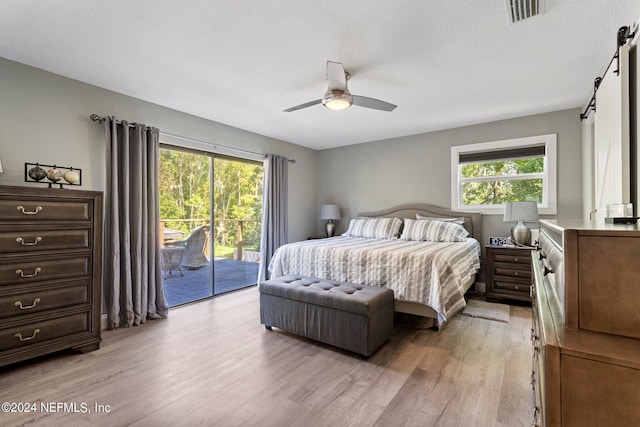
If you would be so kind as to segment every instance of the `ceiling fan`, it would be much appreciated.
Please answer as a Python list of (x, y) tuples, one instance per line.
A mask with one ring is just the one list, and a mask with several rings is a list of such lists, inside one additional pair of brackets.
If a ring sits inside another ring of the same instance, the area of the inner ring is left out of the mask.
[(356, 95), (352, 95), (349, 91), (347, 85), (350, 75), (344, 68), (342, 64), (337, 62), (327, 61), (326, 76), (328, 89), (322, 98), (292, 107), (283, 111), (290, 112), (309, 107), (321, 103), (326, 107), (333, 110), (344, 110), (352, 105), (384, 111), (393, 111), (397, 106), (377, 99)]

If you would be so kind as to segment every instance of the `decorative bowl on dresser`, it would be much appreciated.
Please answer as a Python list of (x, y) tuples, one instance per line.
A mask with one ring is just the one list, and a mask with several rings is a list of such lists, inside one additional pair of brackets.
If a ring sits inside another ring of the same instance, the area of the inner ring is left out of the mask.
[(485, 296), (489, 299), (509, 299), (525, 301), (530, 301), (531, 271), (531, 259), (530, 254), (533, 248), (520, 247), (514, 246), (490, 246), (485, 246), (486, 260), (486, 268), (487, 274), (486, 281), (487, 287)]
[(534, 425), (559, 426), (623, 426), (640, 425), (640, 230), (634, 225), (595, 224), (578, 221), (540, 221), (539, 251), (532, 254), (533, 283), (532, 288), (533, 326), (532, 330), (533, 360), (532, 384), (535, 398)]
[(103, 200), (101, 192), (59, 189), (0, 186), (0, 366), (56, 351), (71, 348), (84, 352), (98, 349), (101, 341), (100, 318), (101, 305), (102, 227)]

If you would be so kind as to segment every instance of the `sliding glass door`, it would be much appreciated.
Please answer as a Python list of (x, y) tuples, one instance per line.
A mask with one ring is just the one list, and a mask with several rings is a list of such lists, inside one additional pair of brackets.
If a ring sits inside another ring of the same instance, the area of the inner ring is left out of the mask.
[(161, 251), (163, 260), (163, 276), (168, 303), (173, 306), (189, 303), (256, 284), (259, 259), (260, 227), (262, 200), (262, 163), (226, 157), (217, 157), (210, 153), (196, 152), (163, 145), (160, 154), (160, 193), (161, 225), (164, 235)]

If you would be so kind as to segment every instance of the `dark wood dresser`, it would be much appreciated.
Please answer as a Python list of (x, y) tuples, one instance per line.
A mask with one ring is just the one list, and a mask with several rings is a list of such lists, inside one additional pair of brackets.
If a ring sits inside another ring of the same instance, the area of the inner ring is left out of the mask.
[(76, 190), (5, 186), (0, 186), (0, 366), (63, 349), (71, 348), (84, 352), (98, 349), (101, 341), (100, 314), (101, 308), (102, 224), (102, 193)]
[(539, 250), (532, 253), (533, 284), (532, 288), (533, 320), (532, 336), (533, 350), (533, 364), (532, 381), (536, 404), (534, 425), (559, 426), (623, 426), (640, 425), (640, 232), (636, 226), (608, 225), (596, 226), (592, 223), (540, 221)]
[(487, 273), (486, 282), (487, 286), (486, 291), (486, 297), (490, 299), (510, 299), (526, 301), (530, 301), (531, 271), (531, 265), (530, 248), (521, 248), (513, 246), (485, 246), (486, 260), (486, 269)]

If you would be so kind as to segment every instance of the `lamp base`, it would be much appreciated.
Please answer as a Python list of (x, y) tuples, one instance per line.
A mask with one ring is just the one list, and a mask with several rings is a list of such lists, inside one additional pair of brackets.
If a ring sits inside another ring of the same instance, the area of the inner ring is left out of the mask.
[(518, 223), (512, 227), (511, 232), (511, 236), (514, 244), (519, 245), (530, 246), (531, 240), (531, 231), (522, 221), (518, 221)]
[(335, 223), (333, 223), (330, 219), (325, 226), (325, 229), (326, 237), (334, 237), (335, 233)]

